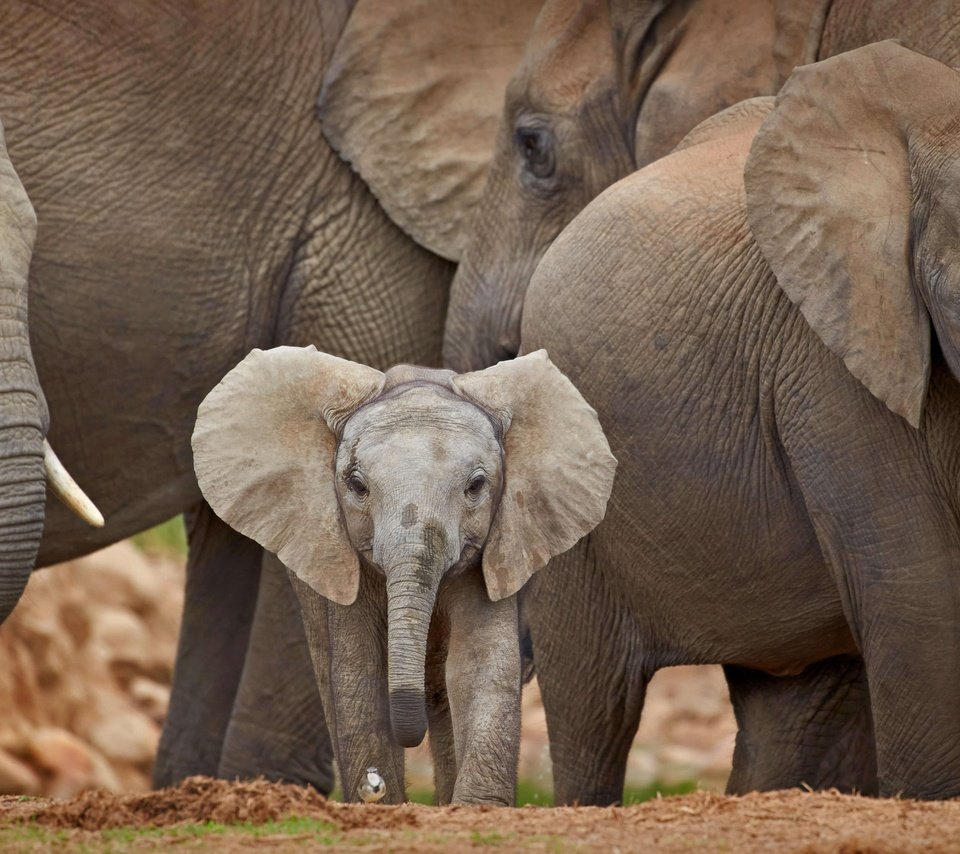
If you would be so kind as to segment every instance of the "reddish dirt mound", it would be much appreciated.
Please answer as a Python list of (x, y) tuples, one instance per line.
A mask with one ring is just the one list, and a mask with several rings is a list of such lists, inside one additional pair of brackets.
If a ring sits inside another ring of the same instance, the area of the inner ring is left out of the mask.
[(88, 791), (68, 801), (48, 802), (24, 816), (27, 820), (49, 827), (97, 830), (120, 827), (166, 827), (184, 823), (264, 823), (293, 815), (328, 818), (329, 805), (325, 798), (312, 788), (273, 784), (261, 780), (235, 783), (201, 777), (190, 777), (177, 786), (139, 795), (116, 795), (103, 790)]
[[(335, 840), (346, 846), (424, 852), (495, 845), (507, 849), (546, 850), (619, 850), (688, 851), (693, 848), (706, 850), (824, 852), (960, 851), (960, 801), (929, 803), (901, 800), (879, 800), (830, 793), (778, 792), (732, 798), (706, 792), (654, 801), (627, 808), (525, 808), (510, 810), (488, 808), (355, 805), (329, 803), (312, 790), (261, 782), (233, 784), (194, 777), (178, 787), (144, 795), (85, 794), (67, 802), (0, 800), (0, 826), (22, 821), (75, 830), (70, 838), (91, 841), (90, 831), (115, 827), (163, 827), (208, 821), (258, 823), (295, 816), (323, 819), (338, 828)], [(275, 837), (223, 839), (230, 851), (264, 846), (278, 851), (285, 839)]]

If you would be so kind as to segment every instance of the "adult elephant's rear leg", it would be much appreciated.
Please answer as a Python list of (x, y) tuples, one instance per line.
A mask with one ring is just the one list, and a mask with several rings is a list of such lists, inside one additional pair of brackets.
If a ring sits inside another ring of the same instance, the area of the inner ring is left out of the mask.
[(553, 769), (556, 804), (607, 805), (622, 801), (627, 758), (638, 726), (649, 675), (643, 671), (636, 625), (597, 566), (588, 536), (570, 551), (553, 560), (548, 567), (533, 577), (522, 593), (522, 613), (531, 635), (535, 670), (545, 709)]
[(241, 677), (257, 599), (262, 553), (260, 545), (234, 532), (215, 515), (206, 503), (200, 503), (186, 515), (189, 549), (184, 607), (169, 708), (154, 770), (154, 786), (171, 785), (188, 776), (197, 774), (216, 776), (219, 767), (223, 743)]
[(269, 780), (311, 785), (328, 795), (334, 787), (333, 752), (300, 612), (300, 604), (292, 588), (285, 568), (272, 554), (264, 553), (257, 607), (243, 673), (223, 747), (218, 776), (228, 779), (262, 776)]
[(862, 659), (855, 656), (840, 656), (814, 664), (797, 676), (779, 677), (742, 667), (726, 666), (725, 670), (738, 727), (732, 772), (726, 788), (729, 794), (807, 786), (814, 789), (836, 788), (844, 791), (875, 795), (878, 789), (875, 745), (868, 688)]

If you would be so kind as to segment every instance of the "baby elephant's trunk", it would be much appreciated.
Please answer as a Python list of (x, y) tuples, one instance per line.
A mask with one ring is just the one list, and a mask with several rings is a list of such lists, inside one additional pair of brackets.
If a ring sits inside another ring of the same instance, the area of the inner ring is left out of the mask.
[(402, 747), (413, 747), (422, 743), (427, 727), (424, 688), (424, 676), (427, 638), (439, 581), (443, 571), (442, 556), (432, 554), (422, 544), (408, 548), (402, 559), (385, 569), (388, 607), (388, 679), (391, 721), (395, 738)]

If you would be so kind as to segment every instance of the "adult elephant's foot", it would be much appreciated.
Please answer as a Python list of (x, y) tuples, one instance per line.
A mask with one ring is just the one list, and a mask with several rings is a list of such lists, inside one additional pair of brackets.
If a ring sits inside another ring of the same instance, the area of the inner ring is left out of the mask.
[(868, 689), (862, 659), (852, 656), (841, 656), (816, 663), (797, 676), (779, 677), (746, 668), (730, 666), (724, 668), (738, 725), (738, 731), (731, 775), (727, 787), (728, 794), (742, 794), (749, 791), (804, 787), (816, 789), (836, 788), (842, 791), (874, 795), (878, 790), (876, 755)]
[(170, 786), (191, 775), (217, 776), (224, 740), (239, 686), (256, 605), (263, 548), (232, 530), (214, 515), (207, 504), (201, 503), (187, 514), (189, 549), (184, 608), (169, 708), (156, 759), (153, 782), (155, 787)]
[(223, 746), (218, 775), (226, 779), (245, 779), (261, 776), (273, 781), (312, 785), (325, 795), (329, 795), (334, 786), (333, 753), (300, 612), (300, 606), (283, 566), (273, 555), (264, 553), (255, 618), (242, 677)]
[(253, 779), (261, 777), (269, 781), (311, 786), (326, 796), (330, 796), (335, 784), (332, 749), (322, 713), (317, 723), (307, 728), (304, 721), (288, 722), (303, 728), (302, 732), (294, 735), (289, 732), (265, 727), (262, 720), (233, 719), (229, 727), (217, 776), (229, 780)]

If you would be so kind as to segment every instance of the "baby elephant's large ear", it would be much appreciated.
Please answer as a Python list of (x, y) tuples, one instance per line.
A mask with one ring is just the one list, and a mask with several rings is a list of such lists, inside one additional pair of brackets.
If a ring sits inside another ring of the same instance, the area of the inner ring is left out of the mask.
[(307, 348), (280, 347), (266, 351), (255, 349), (210, 392), (200, 406), (193, 436), (194, 465), (201, 491), (216, 514), (236, 530), (272, 552), (307, 585), (338, 604), (351, 604), (356, 598), (359, 581), (359, 561), (341, 522), (334, 484), (335, 429), (353, 410), (381, 392), (385, 376), (376, 370)]
[(516, 593), (534, 572), (542, 568), (552, 557), (569, 549), (603, 519), (617, 464), (594, 411), (570, 381), (550, 361), (544, 349), (511, 361), (503, 362), (491, 368), (455, 377), (453, 382), (463, 394), (500, 418), (505, 430), (505, 483), (501, 504), (487, 540), (483, 557), (483, 569), (489, 597), (495, 601)]

